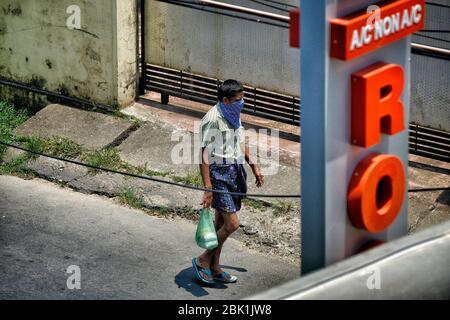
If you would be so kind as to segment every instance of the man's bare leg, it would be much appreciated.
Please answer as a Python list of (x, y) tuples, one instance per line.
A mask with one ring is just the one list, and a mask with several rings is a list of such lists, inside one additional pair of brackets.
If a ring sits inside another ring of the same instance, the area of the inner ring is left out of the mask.
[[(213, 256), (211, 260), (210, 266), (213, 276), (222, 274), (223, 270), (220, 267), (220, 257), (223, 246), (223, 243), (216, 248)], [(222, 226), (224, 222), (223, 220), (222, 213), (219, 212), (221, 211), (216, 210), (216, 226), (216, 230), (219, 230), (221, 226)]]
[[(224, 243), (229, 236), (235, 231), (239, 228), (239, 221), (236, 213), (224, 213), (226, 214), (219, 213), (223, 219), (223, 224), (217, 232), (218, 242), (218, 247), (212, 250), (207, 250), (197, 258), (198, 264), (204, 268), (209, 269), (214, 268), (213, 273), (216, 274), (221, 273), (220, 267), (218, 265), (218, 260), (214, 260), (215, 264), (211, 264), (218, 251), (218, 256), (220, 256), (221, 249)], [(216, 229), (219, 225), (221, 219), (217, 219), (217, 211), (216, 214), (216, 222), (217, 220)], [(203, 274), (201, 275), (206, 277), (204, 278), (208, 280), (210, 278)]]
[[(220, 256), (223, 245), (224, 244), (220, 244), (215, 250), (214, 254), (212, 257), (210, 265), (211, 269), (213, 275), (222, 273), (221, 269), (220, 268)], [(215, 209), (215, 225), (216, 231), (220, 230), (224, 223), (224, 220), (222, 214), (219, 210)]]

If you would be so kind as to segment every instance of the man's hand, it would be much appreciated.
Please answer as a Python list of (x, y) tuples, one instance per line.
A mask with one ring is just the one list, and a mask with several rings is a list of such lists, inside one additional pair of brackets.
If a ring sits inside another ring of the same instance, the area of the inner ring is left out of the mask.
[(256, 179), (255, 183), (258, 188), (262, 186), (264, 183), (264, 177), (261, 172), (261, 171), (258, 166), (254, 165), (252, 168), (253, 173)]
[(203, 207), (204, 208), (209, 208), (211, 205), (213, 197), (213, 192), (207, 191), (205, 191), (203, 195), (201, 204)]

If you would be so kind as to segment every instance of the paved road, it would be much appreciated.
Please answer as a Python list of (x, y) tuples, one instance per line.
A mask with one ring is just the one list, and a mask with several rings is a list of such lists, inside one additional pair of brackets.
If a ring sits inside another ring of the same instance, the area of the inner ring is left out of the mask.
[[(179, 220), (171, 221), (146, 215), (140, 211), (131, 209), (115, 204), (112, 200), (93, 195), (77, 193), (40, 179), (24, 180), (9, 176), (0, 176), (0, 299), (164, 299), (236, 299), (243, 298), (297, 277), (299, 268), (249, 250), (233, 239), (226, 245), (223, 259), (224, 269), (239, 276), (240, 280), (237, 284), (206, 287), (199, 284), (195, 279), (189, 260), (200, 252), (194, 241), (195, 224)], [(69, 290), (66, 285), (69, 275), (65, 272), (70, 265), (79, 265), (81, 273), (81, 289)]]

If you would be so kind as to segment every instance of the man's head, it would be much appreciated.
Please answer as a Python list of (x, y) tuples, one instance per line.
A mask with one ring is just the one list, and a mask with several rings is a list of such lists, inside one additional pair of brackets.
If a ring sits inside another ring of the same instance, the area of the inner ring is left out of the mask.
[(222, 85), (219, 87), (218, 94), (218, 102), (222, 102), (226, 105), (232, 103), (241, 99), (244, 97), (244, 89), (243, 85), (239, 82), (235, 80), (230, 79), (225, 81), (224, 81)]

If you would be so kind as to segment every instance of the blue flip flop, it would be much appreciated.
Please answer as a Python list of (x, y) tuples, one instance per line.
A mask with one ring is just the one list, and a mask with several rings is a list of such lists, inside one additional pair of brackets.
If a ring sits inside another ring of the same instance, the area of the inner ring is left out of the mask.
[[(218, 281), (225, 283), (233, 283), (237, 282), (238, 278), (237, 277), (233, 275), (233, 276), (227, 273), (227, 272), (223, 272), (219, 275), (217, 275), (213, 277), (213, 280)], [(230, 279), (225, 279), (228, 278)]]
[(202, 281), (208, 284), (212, 284), (215, 282), (212, 280), (208, 280), (202, 277), (200, 273), (200, 271), (201, 271), (207, 275), (212, 278), (212, 275), (210, 270), (197, 265), (196, 260), (196, 258), (193, 258), (192, 261), (193, 266), (196, 272), (197, 277)]

